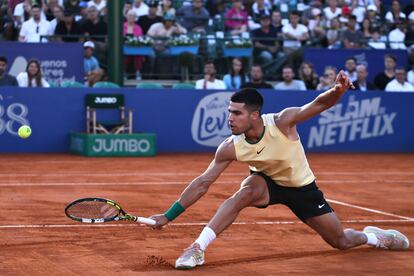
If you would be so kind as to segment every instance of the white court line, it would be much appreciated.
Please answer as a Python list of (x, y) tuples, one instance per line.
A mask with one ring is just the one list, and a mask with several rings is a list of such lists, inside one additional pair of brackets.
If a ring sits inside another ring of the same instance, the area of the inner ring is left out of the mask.
[[(96, 227), (100, 228), (121, 227), (139, 227), (139, 224), (123, 223), (119, 224), (32, 224), (10, 225), (0, 225), (0, 229), (5, 229), (28, 228), (85, 228)], [(258, 222), (234, 222), (233, 225), (283, 225), (304, 224), (300, 221), (260, 221)], [(384, 220), (372, 220), (367, 219), (363, 220), (342, 220), (341, 223), (385, 223), (414, 222), (411, 220), (390, 220), (392, 219)], [(208, 224), (207, 222), (196, 222), (192, 223), (172, 223), (167, 226), (204, 226)]]

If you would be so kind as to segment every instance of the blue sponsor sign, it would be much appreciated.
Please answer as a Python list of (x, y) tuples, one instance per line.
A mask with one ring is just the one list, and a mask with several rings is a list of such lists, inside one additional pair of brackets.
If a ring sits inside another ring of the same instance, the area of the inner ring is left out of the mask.
[[(414, 125), (411, 121), (414, 93), (393, 93), (375, 92), (363, 93), (349, 90), (337, 105), (317, 116), (299, 125), (298, 129), (302, 143), (307, 151), (322, 152), (414, 152)], [(134, 132), (154, 133), (157, 137), (157, 152), (214, 152), (216, 148), (230, 133), (227, 123), (227, 108), (231, 92), (196, 90), (140, 90), (138, 94), (136, 89), (119, 89), (115, 92), (125, 94), (125, 107), (134, 109)], [(69, 148), (69, 132), (85, 132), (85, 95), (92, 93), (114, 93), (113, 89), (84, 88), (86, 89), (0, 88), (0, 152), (67, 152)], [(265, 99), (263, 113), (274, 113), (291, 106), (300, 106), (313, 100), (320, 93), (312, 91), (280, 91), (268, 90), (262, 92)], [(29, 139), (22, 139), (17, 136), (17, 128), (23, 124), (29, 124), (33, 131)]]
[(16, 76), (21, 72), (26, 71), (26, 66), (29, 60), (34, 58), (40, 61), (43, 77), (48, 81), (58, 84), (64, 81), (74, 81), (83, 82), (84, 80), (83, 63), (84, 51), (81, 43), (32, 43), (10, 42), (0, 42), (0, 53), (8, 59), (8, 64), (9, 74)]

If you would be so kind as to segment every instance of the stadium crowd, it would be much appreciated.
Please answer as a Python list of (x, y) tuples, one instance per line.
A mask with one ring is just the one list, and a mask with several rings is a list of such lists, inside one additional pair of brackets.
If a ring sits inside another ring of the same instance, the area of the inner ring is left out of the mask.
[[(168, 47), (168, 37), (182, 35), (205, 37), (214, 34), (215, 39), (223, 38), (232, 43), (244, 43), (253, 49), (251, 58), (233, 58), (224, 72), (216, 73), (217, 59), (212, 61), (208, 45), (203, 47), (201, 39), (199, 53), (204, 54), (202, 61), (204, 77), (197, 81), (195, 87), (201, 89), (237, 89), (241, 87), (248, 87), (301, 90), (310, 89), (322, 90), (331, 86), (338, 69), (327, 65), (322, 76), (318, 76), (312, 63), (303, 60), (303, 48), (308, 47), (335, 49), (402, 49), (408, 52), (408, 63), (414, 67), (414, 1), (348, 0), (314, 0), (310, 1), (284, 0), (205, 0), (178, 1), (164, 0), (123, 0), (123, 32), (126, 42), (142, 37), (152, 37), (152, 46), (158, 55), (162, 55)], [(65, 42), (82, 42), (85, 50), (84, 62), (85, 82), (90, 86), (105, 78), (105, 67), (107, 56), (107, 37), (108, 31), (107, 0), (0, 0), (0, 40), (39, 43), (54, 41)], [(354, 57), (349, 57), (343, 66), (358, 90), (414, 91), (414, 69), (398, 67), (396, 57), (388, 54), (384, 59), (384, 71), (376, 76), (373, 83), (367, 82), (368, 70), (366, 64), (359, 64)], [(42, 77), (39, 62), (35, 60), (29, 61), (26, 70), (17, 76), (16, 82), (6, 75), (7, 58), (0, 57), (0, 85), (39, 86), (49, 86)], [(134, 78), (141, 81), (141, 72), (146, 64), (154, 72), (154, 58), (141, 56), (124, 56), (125, 71), (132, 72)], [(275, 75), (281, 76), (275, 86), (268, 84), (266, 78)]]

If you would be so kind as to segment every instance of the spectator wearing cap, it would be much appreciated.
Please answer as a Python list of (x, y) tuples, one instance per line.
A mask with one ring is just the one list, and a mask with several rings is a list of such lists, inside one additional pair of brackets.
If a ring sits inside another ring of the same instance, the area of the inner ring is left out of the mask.
[(405, 40), (406, 26), (405, 21), (398, 19), (395, 22), (396, 28), (390, 32), (388, 36), (388, 40), (390, 44), (390, 48), (395, 49), (400, 49), (404, 50), (407, 49), (407, 48), (404, 42)]
[(298, 11), (292, 11), (289, 16), (290, 20), (289, 19), (289, 24), (285, 25), (282, 30), (285, 39), (283, 45), (285, 53), (290, 53), (300, 48), (302, 43), (306, 41), (309, 38), (308, 29), (305, 25), (299, 23), (299, 19), (300, 19)]
[(395, 79), (392, 80), (386, 85), (385, 90), (387, 92), (414, 92), (414, 86), (407, 81), (406, 78), (406, 73), (404, 68), (402, 67), (397, 67), (395, 71)]
[(100, 67), (98, 60), (93, 56), (95, 45), (92, 41), (87, 41), (83, 44), (84, 50), (84, 65), (85, 81), (87, 85), (92, 86), (103, 78), (104, 72)]
[[(41, 14), (41, 8), (37, 5), (33, 5), (31, 8), (32, 17), (28, 20), (24, 22), (20, 31), (19, 37), (19, 41), (24, 42), (41, 42), (41, 36), (48, 36), (52, 34), (50, 24), (50, 22), (45, 19), (42, 19)], [(47, 39), (42, 39), (43, 42), (47, 42)]]
[[(136, 19), (136, 15), (134, 11), (130, 10), (127, 14), (127, 20), (123, 25), (123, 32), (124, 38), (131, 37), (136, 37), (143, 36), (143, 32), (141, 28), (138, 24), (135, 23)], [(132, 63), (136, 79), (139, 80), (141, 79), (141, 72), (143, 65), (144, 61), (144, 57), (140, 56), (125, 56), (124, 59), (124, 66), (127, 71), (128, 71), (129, 67), (129, 63), (130, 65)]]
[(81, 34), (81, 26), (75, 21), (73, 16), (71, 12), (69, 11), (64, 11), (64, 14), (63, 21), (60, 21), (57, 25), (54, 33), (57, 37), (58, 42), (59, 41), (70, 42), (78, 42)]
[(95, 6), (98, 11), (102, 17), (103, 16), (106, 14), (106, 0), (89, 0), (91, 1), (87, 2), (88, 8), (92, 6)]
[(406, 16), (401, 10), (400, 1), (396, 0), (393, 0), (391, 6), (391, 10), (387, 12), (385, 16), (385, 20), (389, 23), (396, 23), (396, 21), (406, 20)]
[(8, 62), (6, 57), (2, 56), (0, 56), (0, 86), (19, 86), (15, 77), (8, 74), (7, 71), (7, 64)]
[(209, 12), (203, 6), (203, 0), (193, 0), (191, 5), (183, 6), (177, 11), (177, 15), (180, 19), (179, 21), (182, 26), (191, 32), (206, 32), (206, 30), (210, 16)]
[(146, 34), (151, 26), (156, 23), (162, 22), (162, 17), (158, 16), (157, 13), (158, 6), (158, 2), (152, 0), (148, 2), (148, 8), (149, 6), (148, 14), (146, 15), (141, 16), (138, 20), (138, 24), (142, 29), (143, 33)]
[(377, 12), (378, 10), (376, 6), (377, 5), (368, 5), (367, 8), (366, 17), (371, 23), (372, 28), (380, 30), (382, 28), (383, 28), (381, 19)]
[(240, 0), (233, 0), (232, 8), (227, 11), (225, 15), (225, 25), (227, 30), (230, 31), (231, 35), (238, 35), (242, 33), (247, 31), (247, 22), (248, 16), (247, 12), (243, 9), (242, 1)]
[(132, 9), (135, 13), (137, 18), (139, 18), (141, 16), (147, 15), (149, 10), (149, 7), (141, 0), (134, 0), (134, 2), (132, 6)]
[(176, 11), (174, 7), (172, 5), (172, 1), (170, 0), (162, 0), (160, 5), (159, 6), (157, 11), (157, 15), (163, 17), (166, 13), (175, 15)]
[(361, 42), (363, 42), (363, 35), (361, 31), (356, 29), (356, 19), (355, 15), (351, 15), (349, 18), (348, 24), (347, 25), (347, 29), (343, 31), (341, 35), (342, 47), (347, 49), (354, 48), (360, 48), (362, 47)]
[(187, 33), (187, 30), (175, 21), (175, 16), (171, 14), (165, 14), (162, 22), (156, 23), (151, 26), (147, 33), (149, 36), (158, 37), (168, 37), (174, 35), (178, 35)]

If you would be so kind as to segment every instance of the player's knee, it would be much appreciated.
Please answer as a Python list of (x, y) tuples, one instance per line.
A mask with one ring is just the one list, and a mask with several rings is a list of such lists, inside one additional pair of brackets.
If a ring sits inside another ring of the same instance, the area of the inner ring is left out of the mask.
[(255, 191), (253, 187), (247, 186), (246, 187), (242, 187), (234, 196), (234, 198), (239, 205), (244, 206), (248, 206), (254, 199)]

